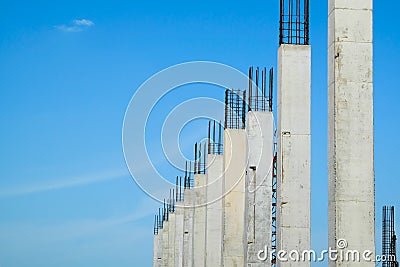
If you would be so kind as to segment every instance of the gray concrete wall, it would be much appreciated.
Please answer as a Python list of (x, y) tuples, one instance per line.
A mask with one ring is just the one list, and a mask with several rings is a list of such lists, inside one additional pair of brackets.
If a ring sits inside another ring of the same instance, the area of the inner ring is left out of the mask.
[(194, 266), (193, 263), (193, 234), (194, 228), (193, 230), (194, 222), (194, 194), (193, 189), (185, 189), (184, 192), (184, 236), (183, 243), (184, 241), (183, 248), (183, 267), (190, 267)]
[(264, 250), (266, 246), (271, 248), (272, 222), (272, 185), (274, 130), (274, 120), (272, 112), (249, 112), (247, 118), (246, 127), (246, 131), (248, 143), (248, 162), (246, 172), (246, 206), (245, 215), (247, 243), (245, 266), (252, 267), (270, 266), (270, 260), (260, 261), (257, 256), (259, 250)]
[[(362, 251), (366, 250), (375, 251), (375, 231), (374, 161), (373, 104), (373, 65), (372, 0), (329, 0), (329, 17), (328, 78), (328, 148), (329, 170), (329, 198), (328, 202), (329, 216), (329, 246), (335, 248), (338, 239), (345, 239), (348, 244), (347, 249)], [(328, 266), (375, 266), (374, 262), (332, 262)]]
[(208, 154), (207, 186), (206, 190), (207, 202), (206, 245), (206, 266), (222, 266), (222, 243), (223, 221), (223, 204), (222, 200), (223, 192), (223, 155)]
[[(310, 158), (311, 151), (310, 128), (311, 62), (311, 47), (306, 45), (288, 45), (282, 44), (279, 49), (278, 56), (278, 141), (277, 184), (277, 251), (283, 250), (288, 253), (292, 250), (302, 251), (310, 249)], [(277, 266), (311, 266), (309, 261), (298, 262), (290, 260), (286, 262), (277, 262)]]
[(205, 267), (206, 249), (206, 174), (194, 174), (194, 189), (195, 198), (194, 219), (194, 240), (193, 245), (194, 267)]
[(225, 129), (224, 134), (224, 191), (226, 194), (223, 201), (224, 203), (224, 230), (223, 253), (223, 266), (227, 267), (240, 266), (244, 266), (245, 244), (244, 214), (245, 206), (245, 174), (247, 154), (246, 135), (245, 130), (237, 129)]

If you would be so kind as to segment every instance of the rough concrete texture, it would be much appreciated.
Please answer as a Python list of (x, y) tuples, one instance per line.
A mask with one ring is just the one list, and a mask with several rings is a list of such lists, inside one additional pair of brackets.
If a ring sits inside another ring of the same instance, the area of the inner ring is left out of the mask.
[(158, 229), (158, 234), (154, 236), (154, 248), (153, 263), (153, 267), (160, 267), (164, 266), (162, 264), (163, 250), (162, 252), (163, 247), (163, 243), (162, 239), (163, 235), (163, 229), (161, 228), (162, 229)]
[(169, 227), (168, 232), (168, 266), (173, 267), (171, 266), (175, 266), (175, 213), (173, 212), (169, 214), (168, 227)]
[[(361, 253), (366, 250), (375, 251), (375, 231), (374, 161), (373, 108), (373, 73), (372, 0), (329, 0), (329, 26), (328, 33), (329, 37), (328, 54), (328, 140), (329, 180), (328, 218), (329, 230), (329, 246), (335, 248), (338, 239), (345, 239), (348, 245), (347, 250), (357, 250)], [(375, 266), (375, 262), (345, 262), (340, 260), (330, 262), (328, 266)]]
[(274, 120), (272, 112), (249, 112), (247, 117), (246, 128), (248, 147), (248, 162), (246, 170), (246, 210), (245, 210), (247, 242), (246, 241), (247, 250), (245, 266), (252, 267), (271, 266), (270, 260), (260, 261), (257, 256), (259, 250), (264, 250), (266, 246), (271, 248), (272, 222), (272, 176), (273, 166)]
[(194, 219), (194, 241), (193, 245), (194, 265), (196, 267), (205, 267), (206, 237), (206, 178), (206, 174), (194, 174), (194, 189), (195, 198)]
[[(282, 250), (289, 252), (293, 250), (303, 251), (310, 249), (310, 158), (311, 151), (310, 134), (310, 106), (311, 84), (311, 47), (306, 45), (281, 45), (278, 54), (278, 141), (277, 184), (277, 251)], [(309, 261), (290, 261), (277, 261), (277, 266), (311, 266)]]
[(183, 265), (183, 254), (184, 246), (183, 248), (184, 242), (183, 243), (184, 236), (184, 209), (183, 207), (184, 203), (182, 202), (176, 202), (175, 219), (175, 267), (182, 267)]
[(245, 198), (245, 172), (247, 159), (246, 142), (246, 135), (245, 130), (237, 129), (225, 129), (224, 134), (224, 191), (226, 194), (223, 201), (224, 203), (224, 223), (223, 266), (227, 267), (240, 266), (244, 266), (245, 245), (244, 222)]
[(153, 238), (153, 267), (158, 267), (158, 254), (160, 249), (159, 248), (159, 241), (160, 239), (158, 234), (155, 234)]
[(223, 155), (208, 154), (207, 186), (207, 194), (206, 192), (207, 200), (207, 213), (206, 217), (207, 221), (206, 226), (206, 266), (222, 266), (222, 250), (223, 208), (222, 196), (223, 194)]
[(169, 223), (168, 221), (164, 221), (163, 223), (162, 240), (162, 266), (164, 267), (168, 267), (169, 245), (168, 239), (169, 237)]
[(183, 243), (184, 241), (183, 248), (183, 267), (193, 267), (193, 234), (194, 228), (193, 230), (194, 222), (194, 206), (193, 202), (194, 200), (194, 194), (193, 189), (185, 189), (184, 192), (184, 236)]

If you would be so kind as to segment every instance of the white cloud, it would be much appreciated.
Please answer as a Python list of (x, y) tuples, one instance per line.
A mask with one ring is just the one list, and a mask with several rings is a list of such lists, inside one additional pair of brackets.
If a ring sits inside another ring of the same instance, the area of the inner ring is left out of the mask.
[(85, 19), (81, 19), (79, 20), (73, 20), (73, 24), (77, 25), (90, 26), (94, 26), (94, 23), (90, 20)]
[(100, 182), (119, 178), (124, 177), (130, 176), (129, 172), (124, 169), (119, 170), (109, 171), (100, 173), (87, 175), (82, 175), (74, 177), (70, 177), (61, 179), (56, 179), (49, 181), (43, 182), (39, 184), (35, 184), (15, 187), (15, 188), (2, 189), (0, 192), (0, 197), (5, 197), (23, 195), (36, 193), (54, 190), (73, 187), (82, 186)]
[(95, 25), (93, 21), (86, 19), (74, 19), (71, 24), (65, 25), (60, 25), (56, 26), (56, 28), (62, 31), (69, 32), (79, 32), (94, 26)]

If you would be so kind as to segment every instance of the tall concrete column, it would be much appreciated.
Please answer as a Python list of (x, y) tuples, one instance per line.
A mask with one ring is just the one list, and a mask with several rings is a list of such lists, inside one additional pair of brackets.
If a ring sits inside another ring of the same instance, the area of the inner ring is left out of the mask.
[(183, 250), (183, 267), (190, 267), (194, 266), (193, 263), (193, 234), (194, 228), (193, 230), (194, 222), (194, 194), (193, 189), (188, 189), (188, 188), (184, 190), (184, 236), (183, 243), (184, 241)]
[(224, 230), (223, 253), (223, 266), (227, 267), (244, 266), (245, 245), (244, 224), (245, 198), (245, 174), (247, 157), (246, 134), (244, 129), (225, 129), (224, 134), (224, 191), (226, 194), (223, 201), (224, 203)]
[(184, 241), (183, 243), (184, 235), (184, 206), (183, 208), (184, 203), (180, 201), (178, 201), (177, 203), (176, 201), (175, 220), (175, 248), (174, 246), (175, 252), (175, 267), (182, 267), (183, 265), (183, 259)]
[(184, 213), (183, 202), (177, 201), (175, 207), (175, 263), (174, 267), (182, 267), (183, 265), (183, 246), (184, 218)]
[(248, 143), (248, 161), (246, 175), (246, 207), (245, 216), (246, 220), (247, 252), (245, 266), (250, 267), (259, 267), (271, 265), (270, 259), (263, 261), (258, 260), (258, 251), (263, 250), (267, 247), (271, 247), (272, 223), (272, 183), (273, 161), (273, 147), (274, 141), (273, 137), (274, 129), (273, 114), (270, 112), (251, 112), (248, 113), (246, 125), (246, 131)]
[[(310, 157), (311, 151), (310, 146), (310, 110), (311, 78), (311, 47), (306, 45), (281, 44), (278, 53), (278, 150), (277, 173), (277, 251), (283, 250), (288, 253), (292, 250), (302, 251), (310, 249)], [(310, 261), (278, 261), (276, 266), (310, 266)]]
[[(329, 66), (328, 89), (328, 148), (329, 170), (329, 198), (328, 202), (329, 214), (329, 246), (335, 248), (339, 239), (345, 239), (348, 245), (346, 249), (351, 250), (357, 250), (361, 253), (366, 250), (375, 251), (375, 231), (374, 161), (373, 72), (372, 0), (329, 0), (329, 35), (328, 62)], [(331, 261), (328, 266), (375, 266), (375, 262), (345, 262), (340, 260)]]
[(194, 186), (195, 202), (196, 204), (194, 210), (194, 240), (193, 244), (194, 266), (197, 267), (205, 267), (206, 235), (206, 178), (206, 174), (194, 174)]
[(163, 234), (163, 229), (161, 228), (159, 229), (158, 230), (158, 234), (154, 236), (154, 251), (153, 266), (156, 267), (162, 267), (162, 254), (163, 244), (162, 240)]
[(222, 266), (222, 245), (223, 213), (223, 204), (222, 200), (223, 192), (223, 155), (213, 154), (208, 154), (207, 189), (207, 202), (206, 245), (206, 266)]
[(159, 245), (159, 241), (160, 239), (158, 234), (154, 234), (153, 241), (153, 267), (158, 267), (158, 257)]
[(168, 228), (169, 226), (168, 233), (168, 266), (170, 267), (175, 266), (175, 213), (173, 212), (171, 212), (168, 217)]
[(169, 254), (169, 223), (168, 221), (164, 221), (163, 223), (162, 240), (162, 266), (165, 267), (169, 267), (169, 258), (168, 260)]

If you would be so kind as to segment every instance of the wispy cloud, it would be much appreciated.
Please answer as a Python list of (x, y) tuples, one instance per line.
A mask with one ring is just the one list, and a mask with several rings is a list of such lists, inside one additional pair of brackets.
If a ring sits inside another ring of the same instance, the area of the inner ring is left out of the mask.
[(78, 176), (59, 179), (59, 178), (53, 180), (31, 185), (17, 186), (13, 188), (4, 189), (4, 187), (0, 192), (0, 197), (6, 197), (22, 195), (37, 193), (54, 190), (67, 188), (87, 185), (100, 182), (129, 176), (131, 174), (126, 170), (125, 169), (121, 170), (108, 171), (100, 173), (87, 175), (78, 175)]
[(95, 25), (93, 21), (86, 19), (75, 19), (69, 24), (65, 24), (56, 26), (56, 28), (62, 31), (69, 32), (79, 32), (87, 29), (94, 26)]

